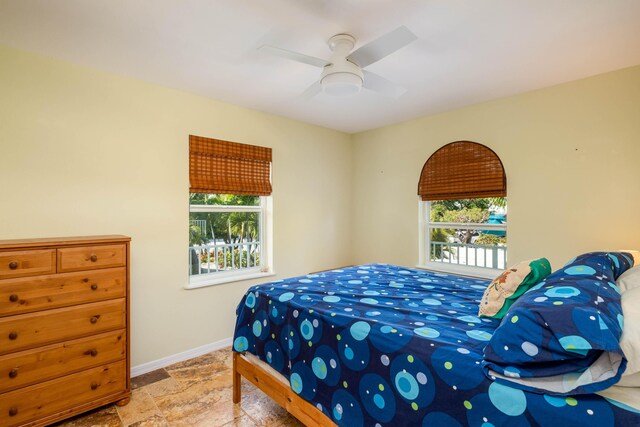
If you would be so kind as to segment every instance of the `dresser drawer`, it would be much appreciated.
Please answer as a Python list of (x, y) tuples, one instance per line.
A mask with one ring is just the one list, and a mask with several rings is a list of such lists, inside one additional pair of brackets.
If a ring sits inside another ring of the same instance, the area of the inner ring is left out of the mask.
[(124, 297), (126, 290), (126, 267), (113, 268), (29, 278), (5, 279), (0, 281), (0, 317), (77, 304)]
[(104, 397), (126, 391), (126, 362), (122, 361), (81, 372), (0, 395), (0, 425), (7, 427), (19, 425), (35, 419), (59, 412), (75, 405), (91, 402)]
[(54, 273), (56, 272), (56, 250), (52, 249), (46, 249), (44, 250), (37, 250), (4, 252), (0, 252), (0, 279), (6, 278), (30, 276)]
[(123, 359), (126, 355), (126, 333), (123, 329), (98, 335), (16, 353), (0, 356), (0, 394), (5, 392), (36, 383), (66, 375), (71, 373)]
[(39, 312), (0, 318), (0, 355), (36, 347), (42, 345), (58, 342), (111, 330), (119, 329), (126, 327), (126, 306), (125, 299), (112, 300)]
[(64, 272), (111, 267), (124, 266), (126, 262), (126, 252), (125, 245), (102, 245), (98, 246), (92, 246), (58, 249), (58, 272)]

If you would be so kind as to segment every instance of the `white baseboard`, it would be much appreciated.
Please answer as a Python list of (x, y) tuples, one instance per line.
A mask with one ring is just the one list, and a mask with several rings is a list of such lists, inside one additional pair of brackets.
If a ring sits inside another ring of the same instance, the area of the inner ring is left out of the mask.
[(136, 366), (131, 368), (131, 377), (135, 377), (170, 365), (179, 362), (203, 355), (232, 345), (232, 337), (230, 337), (225, 339), (198, 347), (182, 352)]

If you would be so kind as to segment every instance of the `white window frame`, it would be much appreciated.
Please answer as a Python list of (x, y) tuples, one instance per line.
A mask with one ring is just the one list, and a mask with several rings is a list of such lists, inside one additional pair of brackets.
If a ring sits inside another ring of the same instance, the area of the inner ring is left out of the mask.
[(272, 196), (260, 196), (260, 205), (256, 206), (200, 205), (189, 205), (189, 213), (204, 212), (260, 212), (260, 225), (259, 229), (260, 245), (260, 265), (255, 267), (197, 275), (193, 276), (189, 275), (188, 283), (184, 287), (187, 289), (193, 289), (216, 285), (233, 282), (274, 276), (272, 260), (273, 247), (272, 242), (273, 231), (272, 227)]
[(503, 270), (499, 269), (430, 261), (431, 234), (430, 229), (437, 228), (473, 229), (492, 230), (507, 230), (507, 224), (454, 223), (447, 223), (443, 222), (431, 223), (430, 218), (431, 202), (427, 201), (419, 201), (419, 234), (418, 263), (415, 267), (435, 271), (492, 279), (501, 274)]

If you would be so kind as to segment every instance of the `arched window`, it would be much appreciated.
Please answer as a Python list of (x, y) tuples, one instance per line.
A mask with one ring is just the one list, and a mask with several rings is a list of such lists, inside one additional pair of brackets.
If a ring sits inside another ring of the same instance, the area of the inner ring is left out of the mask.
[(418, 184), (418, 194), (420, 198), (420, 264), (425, 267), (490, 277), (495, 275), (495, 271), (506, 268), (507, 247), (506, 243), (507, 195), (506, 177), (501, 160), (493, 150), (481, 144), (469, 141), (457, 141), (445, 145), (433, 153), (423, 166)]

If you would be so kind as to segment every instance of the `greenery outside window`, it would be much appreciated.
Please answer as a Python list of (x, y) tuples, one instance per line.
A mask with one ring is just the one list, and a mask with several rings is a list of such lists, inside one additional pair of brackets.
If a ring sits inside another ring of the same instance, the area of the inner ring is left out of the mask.
[(190, 207), (189, 220), (189, 266), (190, 288), (225, 282), (263, 276), (269, 273), (269, 257), (270, 197), (224, 194), (190, 193), (189, 200)]
[(497, 271), (504, 270), (507, 266), (507, 197), (496, 197), (494, 198), (484, 198), (428, 201), (420, 202), (420, 266), (445, 271), (495, 278)]

